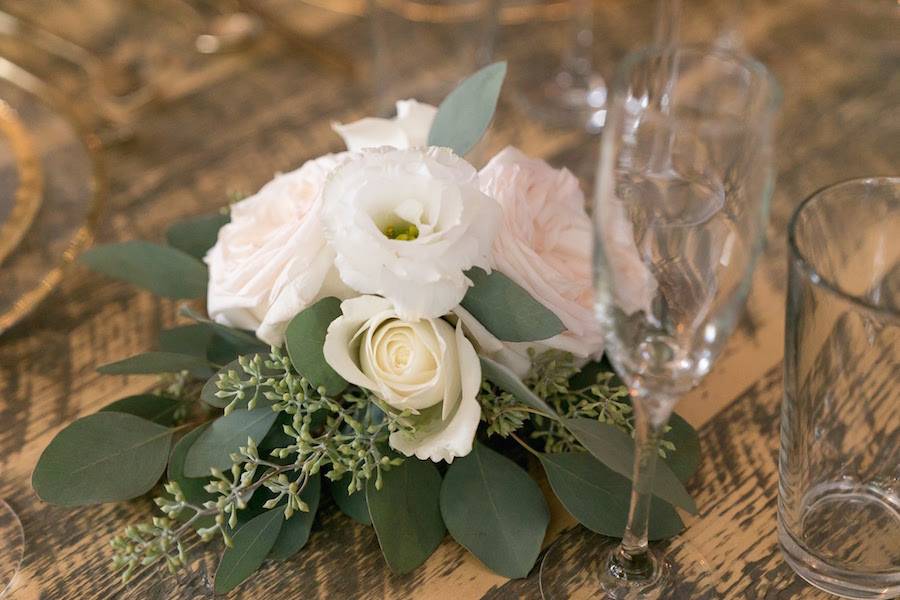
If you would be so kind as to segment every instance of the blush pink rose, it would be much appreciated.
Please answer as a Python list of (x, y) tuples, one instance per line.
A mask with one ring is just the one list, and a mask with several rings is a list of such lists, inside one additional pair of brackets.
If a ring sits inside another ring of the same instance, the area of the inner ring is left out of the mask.
[[(501, 224), (493, 246), (494, 267), (509, 277), (555, 314), (567, 328), (567, 332), (542, 342), (542, 346), (564, 350), (584, 359), (602, 352), (602, 336), (593, 311), (592, 264), (592, 223), (585, 209), (585, 199), (577, 179), (567, 169), (555, 169), (542, 160), (530, 158), (516, 148), (507, 147), (493, 158), (479, 173), (481, 191), (497, 200), (502, 210)], [(509, 349), (522, 350), (511, 344)]]
[(255, 331), (258, 338), (269, 344), (280, 345), (288, 322), (306, 307), (325, 296), (349, 297), (350, 291), (341, 281), (334, 266), (335, 252), (327, 245), (320, 217), (322, 208), (322, 190), (328, 176), (348, 154), (342, 153), (326, 155), (306, 162), (297, 170), (277, 176), (254, 195), (232, 205), (230, 222), (220, 229), (217, 242), (204, 257), (210, 272), (207, 301), (208, 313), (213, 320), (226, 325)]

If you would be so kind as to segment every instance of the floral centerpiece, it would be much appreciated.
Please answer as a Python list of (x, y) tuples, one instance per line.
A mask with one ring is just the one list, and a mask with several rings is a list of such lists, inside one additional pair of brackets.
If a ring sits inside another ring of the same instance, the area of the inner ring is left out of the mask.
[[(534, 478), (544, 471), (554, 494), (580, 523), (605, 535), (620, 536), (625, 525), (633, 451), (629, 394), (600, 359), (603, 337), (592, 315), (591, 226), (578, 180), (570, 173), (507, 147), (478, 171), (464, 159), (491, 122), (506, 68), (498, 62), (469, 77), (437, 108), (410, 100), (397, 103), (397, 117), (334, 125), (349, 150), (312, 159), (223, 211), (172, 225), (165, 245), (131, 242), (95, 247), (80, 259), (90, 268), (172, 298), (206, 298), (206, 317), (187, 304), (180, 311), (192, 323), (162, 332), (158, 349), (99, 368), (109, 374), (169, 373), (157, 392), (124, 398), (67, 426), (47, 447), (34, 470), (33, 487), (42, 500), (67, 507), (126, 500), (145, 494), (166, 478), (155, 500), (161, 514), (129, 528), (113, 540), (114, 565), (126, 579), (159, 562), (174, 571), (188, 563), (187, 540), (221, 538), (226, 546), (214, 579), (216, 592), (232, 590), (267, 560), (286, 560), (306, 545), (321, 496), (327, 491), (346, 515), (373, 528), (390, 569), (402, 574), (422, 564), (448, 533), (492, 570), (509, 577), (527, 576), (539, 554), (549, 520), (547, 502)], [(691, 511), (694, 505), (681, 484), (697, 466), (696, 435), (677, 418), (662, 445), (650, 534), (656, 539), (673, 535), (683, 528), (674, 506)]]

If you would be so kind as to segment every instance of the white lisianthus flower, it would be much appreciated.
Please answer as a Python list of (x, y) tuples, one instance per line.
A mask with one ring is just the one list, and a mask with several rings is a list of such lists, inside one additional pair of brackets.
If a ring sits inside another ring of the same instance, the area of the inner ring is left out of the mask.
[(269, 344), (280, 345), (288, 322), (304, 308), (325, 296), (347, 297), (351, 292), (340, 280), (334, 268), (334, 251), (327, 245), (320, 217), (322, 201), (321, 192), (327, 176), (348, 154), (344, 153), (310, 160), (293, 172), (279, 175), (254, 195), (231, 206), (231, 221), (220, 229), (217, 242), (207, 253), (205, 260), (209, 267), (207, 306), (210, 317), (217, 322), (233, 327), (254, 330), (259, 338)]
[(449, 462), (470, 452), (480, 417), (480, 405), (476, 397), (482, 380), (478, 355), (458, 324), (456, 329), (443, 319), (425, 319), (411, 322), (402, 320), (387, 299), (375, 296), (362, 296), (342, 302), (342, 315), (330, 323), (324, 344), (324, 356), (329, 365), (347, 381), (373, 392), (391, 409), (413, 413), (408, 420), (414, 426), (415, 432), (398, 431), (391, 434), (388, 445), (407, 456)]
[(437, 111), (436, 107), (412, 99), (396, 101), (397, 116), (392, 119), (369, 117), (347, 124), (333, 123), (331, 128), (342, 137), (349, 151), (355, 151), (373, 147), (390, 146), (400, 149), (426, 146), (429, 132)]
[(402, 320), (413, 321), (444, 316), (461, 301), (471, 283), (464, 272), (475, 265), (489, 270), (491, 250), (500, 216), (498, 204), (478, 189), (477, 174), (473, 167), (448, 149), (436, 148), (400, 150), (385, 147), (356, 153), (331, 174), (324, 188), (323, 222), (329, 243), (336, 253), (336, 265), (344, 284), (363, 294), (377, 294), (390, 299)]
[[(584, 359), (602, 352), (602, 334), (593, 311), (592, 260), (592, 223), (585, 209), (585, 199), (577, 179), (567, 169), (555, 169), (542, 160), (530, 158), (516, 148), (507, 147), (493, 158), (480, 172), (481, 190), (496, 199), (502, 210), (502, 218), (493, 249), (494, 267), (514, 281), (555, 314), (568, 331), (538, 344), (537, 351), (551, 348), (563, 350)], [(518, 364), (514, 370), (521, 373), (527, 362), (527, 349), (531, 344), (504, 344), (503, 353), (510, 361), (507, 366), (513, 366), (511, 353), (518, 355)], [(485, 346), (496, 345), (483, 337)]]

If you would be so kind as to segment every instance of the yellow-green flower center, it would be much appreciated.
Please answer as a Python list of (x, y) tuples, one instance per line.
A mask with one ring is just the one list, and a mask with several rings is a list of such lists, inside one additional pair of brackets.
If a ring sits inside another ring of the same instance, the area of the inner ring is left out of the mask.
[(399, 222), (399, 223), (386, 226), (383, 232), (387, 238), (400, 241), (411, 241), (417, 239), (419, 231), (416, 225), (403, 221)]

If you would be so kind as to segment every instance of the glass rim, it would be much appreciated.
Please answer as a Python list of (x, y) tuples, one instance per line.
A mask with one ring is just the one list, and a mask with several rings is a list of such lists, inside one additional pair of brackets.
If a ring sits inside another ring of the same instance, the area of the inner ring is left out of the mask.
[[(673, 53), (691, 53), (715, 56), (738, 65), (766, 83), (768, 90), (765, 102), (767, 110), (770, 114), (776, 112), (782, 104), (783, 95), (781, 87), (774, 75), (763, 63), (749, 54), (741, 51), (712, 44), (703, 44), (692, 43), (667, 46), (653, 45), (629, 52), (616, 68), (610, 95), (614, 98), (620, 95), (629, 73), (635, 65), (652, 57), (657, 57)], [(690, 120), (700, 122), (716, 122), (719, 117), (705, 116), (693, 116)], [(683, 115), (677, 119), (684, 119)]]
[(821, 187), (805, 198), (793, 212), (788, 225), (788, 247), (792, 258), (797, 261), (802, 271), (808, 276), (814, 277), (814, 284), (827, 290), (845, 301), (865, 310), (896, 319), (900, 319), (900, 310), (895, 310), (885, 306), (875, 305), (863, 297), (849, 292), (830, 278), (824, 276), (814, 267), (812, 262), (800, 248), (797, 242), (796, 228), (801, 213), (808, 207), (819, 200), (823, 194), (840, 188), (871, 184), (881, 185), (886, 183), (895, 184), (900, 184), (900, 176), (873, 176), (867, 177), (846, 179)]

